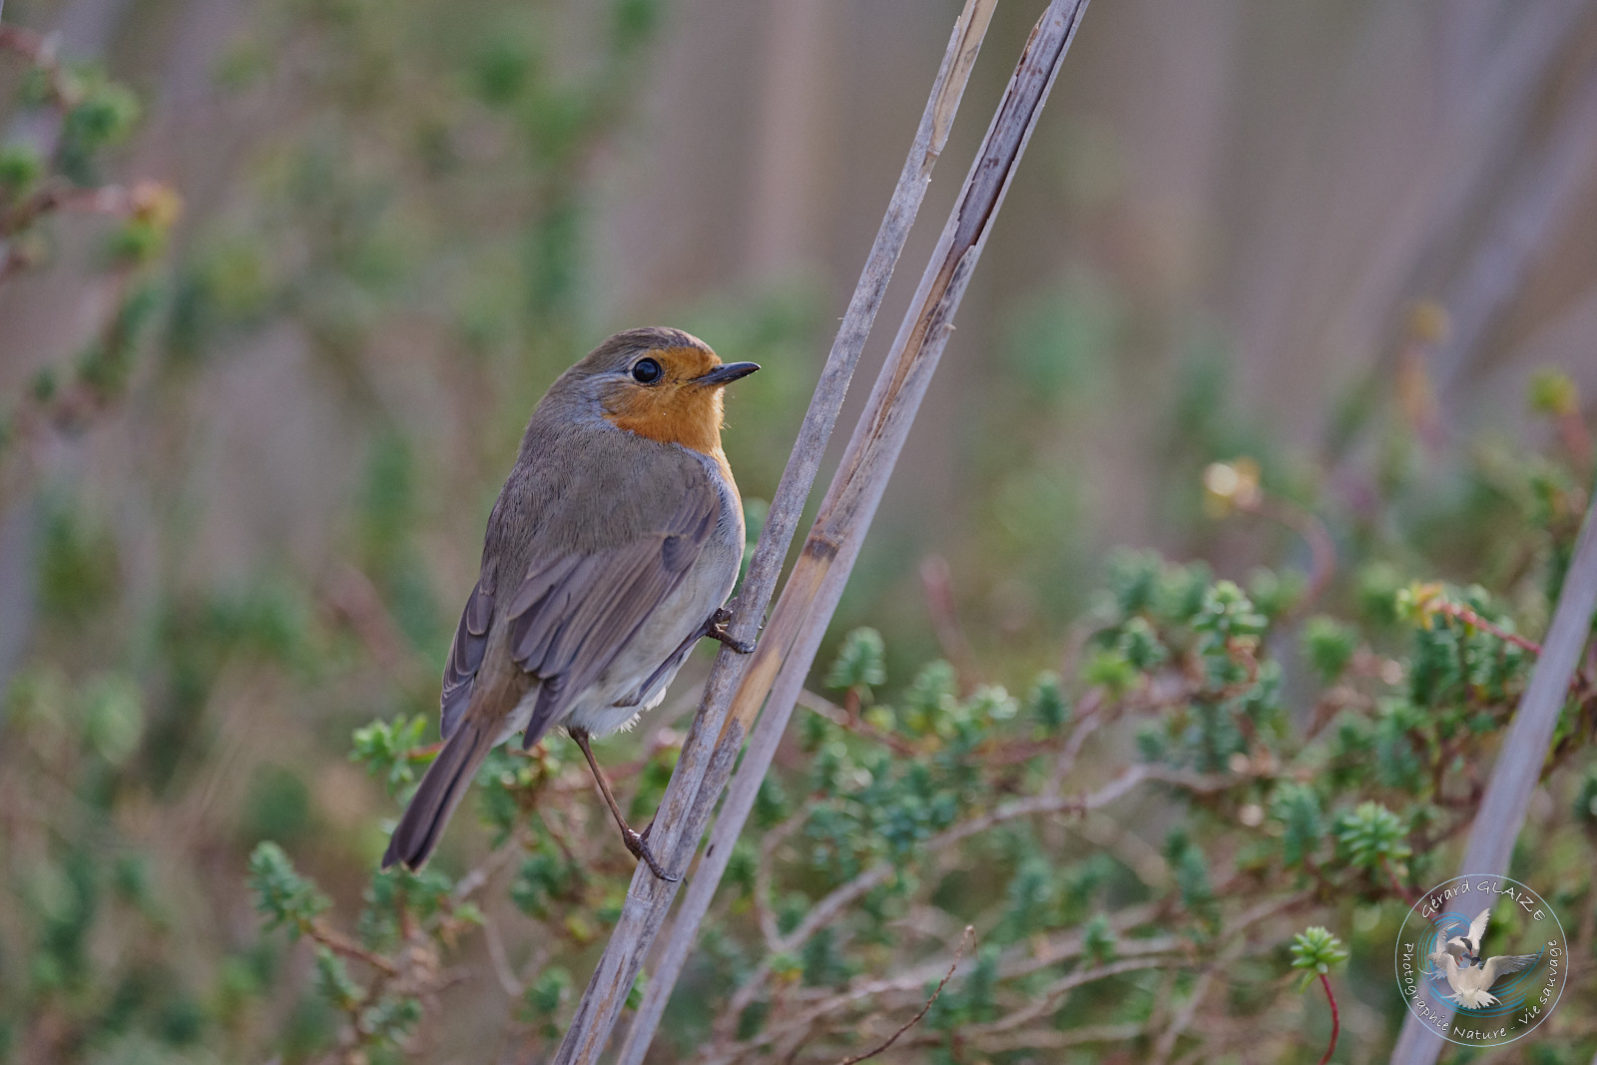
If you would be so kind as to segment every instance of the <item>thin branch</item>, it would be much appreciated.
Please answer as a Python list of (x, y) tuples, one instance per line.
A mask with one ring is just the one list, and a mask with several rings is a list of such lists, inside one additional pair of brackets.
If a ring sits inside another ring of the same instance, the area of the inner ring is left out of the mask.
[[(923, 197), (932, 170), (943, 149), (996, 0), (966, 0), (907, 159), (830, 352), (749, 565), (729, 632), (745, 642), (756, 637), (861, 353)], [(672, 869), (682, 869), (692, 858), (747, 728), (739, 725), (732, 743), (724, 735), (734, 694), (753, 663), (723, 648), (707, 681), (701, 711), (695, 718), (657, 814), (651, 844)], [(557, 1065), (594, 1061), (607, 1043), (622, 1006), (675, 898), (675, 887), (640, 869), (635, 873), (626, 903), (556, 1057)], [(687, 952), (663, 958), (621, 1053), (622, 1063), (640, 1062), (664, 1008), (664, 995), (652, 992), (660, 986), (669, 992)]]
[(1292, 609), (1289, 616), (1305, 614), (1325, 591), (1335, 573), (1337, 557), (1334, 539), (1324, 521), (1310, 510), (1285, 500), (1263, 497), (1262, 492), (1257, 500), (1237, 502), (1238, 509), (1276, 522), (1296, 532), (1304, 541), (1310, 552), (1309, 579), (1302, 597)]
[(1475, 611), (1464, 605), (1443, 600), (1430, 606), (1431, 612), (1454, 618), (1538, 656), (1542, 653), (1541, 645), (1520, 635), (1505, 630), (1484, 618)]
[(513, 1002), (518, 1001), (523, 993), (522, 987), (511, 969), (505, 947), (496, 922), (485, 918), (482, 923), (484, 942), (490, 959), (490, 968), (507, 999)]
[(1326, 974), (1322, 972), (1318, 974), (1330, 1007), (1332, 1027), (1329, 1044), (1318, 1065), (1327, 1065), (1333, 1055), (1338, 1039), (1340, 1027), (1338, 1007)]
[(399, 968), (389, 959), (369, 949), (317, 919), (303, 926), (304, 933), (317, 943), (337, 954), (364, 962), (389, 977), (399, 976)]
[[(838, 1023), (824, 1023), (827, 1018), (850, 1006), (885, 993), (905, 990), (905, 978), (862, 985), (825, 999), (783, 1022), (779, 1027), (762, 1032), (753, 1042), (732, 1048), (706, 1061), (706, 1065), (743, 1058), (750, 1051), (762, 1046), (781, 1045), (783, 1040), (801, 1039), (816, 1028), (836, 1030)], [(1165, 967), (1181, 963), (1175, 958), (1146, 956), (1119, 960), (1078, 970), (1060, 978), (1041, 992), (1045, 1001), (1054, 1001), (1074, 988), (1129, 972)], [(961, 1036), (1008, 1032), (1011, 1028), (1007, 1017), (983, 1024), (967, 1026), (959, 1031)], [(946, 1034), (924, 1033), (913, 1038), (912, 1042), (921, 1045), (946, 1038)], [(924, 986), (925, 976), (918, 976), (915, 986)], [(755, 1060), (769, 1060), (769, 1055), (761, 1054)], [(1033, 1007), (1027, 1007), (1028, 1018)]]
[(943, 655), (954, 665), (961, 693), (968, 695), (980, 681), (979, 674), (970, 643), (959, 620), (952, 585), (952, 574), (947, 560), (939, 555), (929, 555), (920, 562), (919, 574), (931, 622)]
[(1167, 955), (1154, 955), (1134, 958), (1124, 958), (1075, 971), (1060, 978), (1032, 995), (1033, 1001), (1025, 1007), (997, 1020), (969, 1027), (965, 1033), (971, 1036), (1010, 1031), (1058, 1009), (1063, 998), (1071, 991), (1081, 986), (1118, 975), (1169, 965), (1171, 960)]
[[(913, 992), (937, 975), (942, 963), (929, 963), (884, 979), (858, 983), (820, 999), (759, 1036), (753, 1044), (739, 1044), (706, 1059), (705, 1065), (742, 1060), (754, 1046), (780, 1045), (819, 1026), (840, 1027), (844, 1022), (835, 1016), (866, 1001)], [(1062, 993), (1085, 983), (1129, 971), (1185, 967), (1191, 960), (1190, 944), (1179, 936), (1163, 935), (1150, 938), (1121, 939), (1117, 947), (1117, 960), (1095, 969), (1080, 969), (1059, 979), (1039, 994)], [(999, 961), (996, 972), (1000, 981), (1014, 980), (1078, 958), (1086, 952), (1082, 929), (1014, 946)], [(1306, 890), (1282, 898), (1266, 900), (1244, 910), (1226, 929), (1226, 950), (1235, 957), (1261, 941), (1259, 936), (1244, 934), (1255, 925), (1312, 901), (1314, 892)], [(1110, 917), (1111, 927), (1119, 937), (1151, 921), (1164, 923), (1161, 906), (1143, 905), (1120, 910)], [(995, 1021), (961, 1029), (961, 1038), (1011, 1031), (1004, 1017)], [(927, 1037), (915, 1036), (912, 1042), (922, 1045)], [(736, 1002), (726, 1012), (739, 1012)], [(756, 1060), (768, 1060), (770, 1055), (759, 1055)], [(1224, 895), (1227, 889), (1223, 883), (1219, 892)]]
[(918, 753), (915, 744), (905, 738), (878, 728), (859, 718), (851, 718), (848, 712), (815, 692), (805, 689), (799, 695), (798, 705), (846, 731), (881, 744), (900, 754), (913, 757)]
[(1004, 1033), (1001, 1037), (973, 1038), (970, 1042), (979, 1044), (983, 1052), (997, 1054), (1009, 1051), (1027, 1051), (1035, 1058), (1036, 1051), (1047, 1049), (1064, 1049), (1097, 1042), (1128, 1044), (1143, 1033), (1145, 1025), (1141, 1021), (1121, 1024), (1091, 1025), (1061, 1030), (1033, 1030), (1021, 1033)]
[(931, 1007), (935, 1003), (956, 970), (959, 963), (974, 937), (974, 926), (967, 925), (947, 971), (922, 1007), (915, 1015), (896, 1030), (884, 1041), (868, 1052), (844, 1058), (838, 1065), (856, 1065), (860, 1062), (876, 1056), (888, 1049), (908, 1030), (922, 1020)]
[[(1179, 785), (1200, 792), (1215, 791), (1236, 782), (1223, 777), (1209, 777), (1156, 765), (1140, 764), (1129, 768), (1099, 790), (1078, 795), (1044, 794), (1008, 803), (956, 824), (928, 839), (922, 847), (926, 856), (935, 855), (971, 837), (988, 831), (996, 826), (1019, 818), (1069, 812), (1079, 815), (1100, 808), (1128, 794), (1141, 782), (1152, 780)], [(734, 996), (730, 1008), (734, 1013), (753, 1002), (759, 993), (776, 956), (796, 952), (822, 928), (834, 923), (847, 907), (890, 878), (900, 866), (886, 861), (876, 864), (815, 902), (798, 925), (778, 941)], [(1061, 957), (1039, 949), (1033, 956), (1049, 965)]]
[(1213, 959), (1210, 964), (1201, 970), (1194, 981), (1189, 997), (1185, 1000), (1156, 1044), (1151, 1061), (1158, 1065), (1163, 1065), (1170, 1060), (1178, 1041), (1191, 1025), (1202, 1002), (1207, 996), (1214, 977), (1239, 956), (1243, 949), (1242, 941), (1237, 941), (1230, 949)]
[[(1124, 771), (1108, 784), (1094, 792), (1072, 795), (1040, 795), (1007, 803), (954, 825), (927, 840), (923, 848), (927, 855), (935, 854), (969, 838), (986, 832), (1000, 824), (1026, 817), (1068, 812), (1078, 815), (1107, 805), (1131, 792), (1138, 784), (1151, 780), (1174, 784), (1199, 792), (1218, 790), (1236, 782), (1225, 777), (1210, 777), (1150, 764), (1138, 764)], [(837, 918), (844, 908), (886, 879), (899, 867), (892, 862), (883, 862), (831, 892), (814, 905), (804, 919), (781, 942), (781, 951), (791, 952), (801, 946), (817, 931)]]

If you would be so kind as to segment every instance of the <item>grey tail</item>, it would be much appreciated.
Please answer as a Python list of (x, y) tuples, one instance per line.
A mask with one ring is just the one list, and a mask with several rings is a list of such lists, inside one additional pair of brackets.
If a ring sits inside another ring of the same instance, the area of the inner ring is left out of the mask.
[(469, 720), (462, 720), (426, 773), (393, 833), (382, 861), (382, 868), (387, 869), (397, 863), (412, 871), (419, 870), (431, 855), (443, 830), (493, 744), (494, 737)]

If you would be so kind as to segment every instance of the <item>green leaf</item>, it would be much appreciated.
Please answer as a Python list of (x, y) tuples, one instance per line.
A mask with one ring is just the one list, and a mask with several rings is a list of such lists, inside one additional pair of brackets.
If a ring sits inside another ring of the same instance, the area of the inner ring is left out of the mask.
[(828, 673), (825, 683), (827, 687), (836, 690), (849, 690), (865, 693), (885, 683), (885, 646), (881, 634), (873, 628), (861, 627), (850, 632), (846, 637)]
[(331, 908), (331, 901), (310, 881), (302, 877), (279, 845), (269, 840), (258, 845), (252, 853), (248, 865), (248, 880), (255, 897), (255, 907), (267, 920), (269, 929), (286, 926), (296, 935), (307, 929), (315, 917)]

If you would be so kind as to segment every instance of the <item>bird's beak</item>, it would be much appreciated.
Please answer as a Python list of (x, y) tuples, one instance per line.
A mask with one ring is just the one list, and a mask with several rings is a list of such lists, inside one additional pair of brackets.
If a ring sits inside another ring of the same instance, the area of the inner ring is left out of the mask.
[(708, 372), (692, 379), (693, 384), (706, 387), (720, 387), (754, 373), (762, 367), (752, 362), (737, 362), (719, 366)]

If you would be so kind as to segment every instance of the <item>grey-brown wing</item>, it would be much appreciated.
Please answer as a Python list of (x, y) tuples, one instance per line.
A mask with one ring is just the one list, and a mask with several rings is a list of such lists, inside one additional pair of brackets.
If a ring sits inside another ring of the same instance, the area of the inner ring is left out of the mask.
[(719, 518), (719, 497), (707, 482), (684, 492), (677, 509), (662, 529), (648, 531), (619, 546), (591, 554), (537, 559), (509, 602), (505, 614), (510, 627), (508, 645), (518, 666), (540, 678), (539, 695), (523, 738), (530, 747), (557, 718), (567, 699), (596, 680), (692, 569)]
[(475, 584), (462, 613), (443, 675), (441, 699), (441, 734), (446, 740), (452, 735), (470, 700), (473, 683), (486, 649), (493, 610), (493, 594), (485, 585), (486, 576)]

